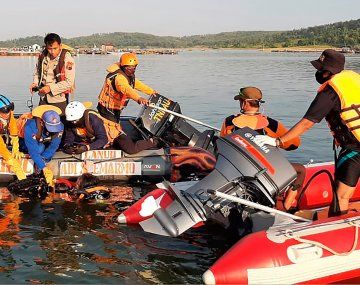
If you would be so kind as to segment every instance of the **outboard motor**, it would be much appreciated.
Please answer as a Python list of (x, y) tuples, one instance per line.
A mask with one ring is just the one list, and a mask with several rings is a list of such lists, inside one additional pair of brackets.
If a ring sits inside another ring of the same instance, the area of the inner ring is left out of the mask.
[(234, 214), (236, 208), (240, 213), (243, 207), (235, 204), (222, 198), (210, 197), (207, 192), (208, 189), (215, 190), (231, 195), (267, 206), (274, 207), (276, 202), (276, 197), (287, 190), (297, 176), (296, 171), (284, 156), (277, 148), (269, 146), (259, 146), (254, 142), (254, 138), (258, 133), (249, 128), (243, 128), (223, 138), (217, 139), (218, 154), (215, 169), (205, 178), (195, 185), (184, 191), (184, 195), (192, 197), (197, 197), (201, 202), (206, 212), (207, 218), (214, 220), (228, 227), (229, 223), (230, 214)]
[[(296, 177), (296, 171), (277, 148), (269, 146), (259, 146), (253, 141), (257, 133), (249, 128), (243, 128), (223, 138), (219, 138), (216, 143), (218, 150), (216, 166), (214, 170), (202, 180), (186, 190), (179, 190), (169, 183), (165, 183), (166, 189), (152, 197), (158, 202), (157, 216), (155, 211), (153, 216), (138, 218), (134, 219), (142, 226), (145, 231), (165, 235), (176, 236), (199, 223), (210, 219), (220, 223), (226, 228), (230, 226), (230, 216), (233, 211), (241, 211), (245, 208), (228, 200), (210, 195), (208, 190), (214, 190), (271, 207), (275, 206), (275, 197), (287, 190)], [(151, 198), (152, 192), (131, 207), (141, 210), (145, 213), (147, 200)], [(125, 219), (128, 223), (132, 218), (126, 216), (126, 211), (118, 218)]]
[[(140, 129), (144, 130), (148, 134), (161, 138), (171, 146), (196, 146), (213, 152), (213, 148), (211, 142), (214, 135), (214, 131), (208, 130), (201, 133), (184, 119), (154, 108), (147, 107), (143, 107), (136, 121), (136, 123)], [(180, 105), (177, 103), (161, 95), (150, 96), (149, 103), (177, 113), (181, 113)]]

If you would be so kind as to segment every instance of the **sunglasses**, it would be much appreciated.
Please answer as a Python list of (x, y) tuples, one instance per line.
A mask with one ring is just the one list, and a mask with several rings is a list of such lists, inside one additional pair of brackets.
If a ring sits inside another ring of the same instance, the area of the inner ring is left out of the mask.
[(244, 101), (257, 101), (259, 103), (265, 103), (265, 101), (260, 99), (240, 99), (240, 101), (239, 99), (240, 103)]
[(6, 114), (14, 110), (14, 103), (12, 102), (11, 101), (10, 105), (7, 105), (1, 108), (0, 109), (0, 113), (4, 113)]
[(136, 66), (137, 68), (136, 64), (135, 66), (124, 66), (124, 70), (131, 71), (136, 70)]

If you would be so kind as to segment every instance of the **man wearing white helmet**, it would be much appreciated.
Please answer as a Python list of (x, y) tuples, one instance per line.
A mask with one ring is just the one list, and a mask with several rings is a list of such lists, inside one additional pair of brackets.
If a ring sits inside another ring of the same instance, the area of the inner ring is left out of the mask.
[[(114, 122), (102, 117), (99, 113), (93, 110), (87, 109), (83, 103), (77, 101), (73, 101), (66, 106), (65, 113), (66, 119), (70, 124), (66, 131), (63, 150), (65, 153), (72, 154), (80, 154), (86, 151), (100, 149), (110, 147), (116, 138), (116, 146), (121, 146), (121, 149), (128, 153), (134, 153), (144, 149), (148, 149), (156, 145), (151, 141), (141, 140), (134, 143), (131, 139), (126, 136), (119, 123)], [(126, 143), (119, 144), (119, 140)]]
[(101, 117), (97, 112), (87, 109), (83, 103), (77, 101), (73, 101), (66, 106), (65, 111), (66, 120), (70, 123), (68, 128), (66, 129), (63, 149), (65, 153), (75, 154), (79, 154), (88, 150), (100, 149), (110, 145), (113, 139), (111, 137), (115, 138), (121, 133), (121, 128), (119, 124), (111, 122)]

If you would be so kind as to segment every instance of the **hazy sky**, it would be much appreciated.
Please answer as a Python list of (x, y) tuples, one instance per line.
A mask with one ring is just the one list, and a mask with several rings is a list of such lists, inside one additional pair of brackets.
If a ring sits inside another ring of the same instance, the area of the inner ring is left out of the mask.
[(257, 30), (288, 30), (360, 18), (360, 0), (240, 0), (144, 0), (125, 1), (121, 0), (60, 0), (56, 1), (34, 0), (17, 0), (13, 1), (1, 1), (0, 24), (0, 40), (4, 40), (33, 35), (43, 35), (48, 32), (55, 32), (64, 37), (70, 37), (97, 33), (120, 32), (140, 32), (158, 35), (172, 35), (177, 36), (214, 33), (226, 31)]

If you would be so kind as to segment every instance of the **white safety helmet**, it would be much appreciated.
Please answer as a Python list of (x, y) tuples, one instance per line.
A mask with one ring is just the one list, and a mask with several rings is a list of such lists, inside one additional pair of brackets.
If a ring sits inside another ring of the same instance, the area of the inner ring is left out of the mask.
[(66, 120), (69, 121), (73, 121), (78, 120), (82, 118), (86, 109), (86, 108), (83, 103), (76, 101), (72, 101), (74, 102), (71, 102), (66, 106), (65, 111)]

